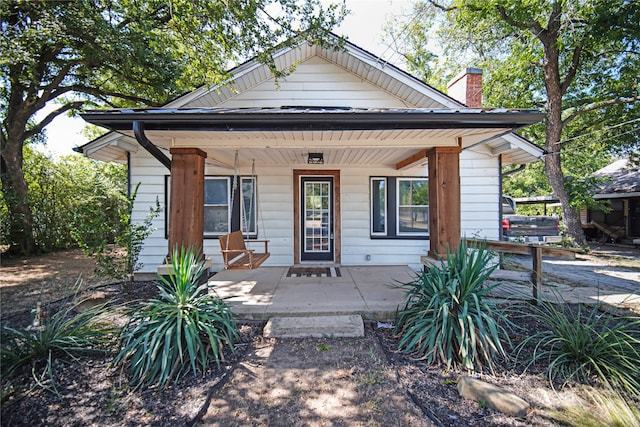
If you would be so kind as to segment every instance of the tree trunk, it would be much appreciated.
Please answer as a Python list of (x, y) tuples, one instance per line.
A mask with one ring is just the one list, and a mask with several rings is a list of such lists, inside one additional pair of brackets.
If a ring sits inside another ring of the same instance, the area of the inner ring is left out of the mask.
[(2, 148), (0, 158), (2, 190), (4, 198), (8, 208), (9, 234), (10, 253), (25, 255), (34, 253), (37, 249), (33, 232), (33, 217), (28, 200), (28, 188), (23, 171), (23, 147), (24, 141), (18, 136), (12, 135), (10, 129), (6, 138), (0, 135)]
[(576, 245), (585, 246), (586, 240), (581, 225), (578, 211), (570, 206), (570, 198), (565, 188), (560, 156), (561, 145), (559, 143), (564, 125), (562, 121), (562, 101), (563, 93), (559, 68), (559, 53), (557, 45), (557, 33), (553, 30), (541, 38), (544, 48), (544, 64), (545, 85), (547, 93), (545, 147), (548, 154), (545, 158), (545, 174), (555, 195), (557, 196), (562, 207), (563, 221), (569, 236), (574, 238)]

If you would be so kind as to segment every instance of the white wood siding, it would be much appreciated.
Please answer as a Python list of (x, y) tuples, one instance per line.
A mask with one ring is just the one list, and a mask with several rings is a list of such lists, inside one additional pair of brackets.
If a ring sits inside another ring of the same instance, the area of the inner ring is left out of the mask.
[(155, 273), (158, 266), (162, 264), (165, 257), (168, 253), (168, 241), (165, 237), (165, 176), (170, 172), (164, 166), (144, 150), (140, 150), (136, 153), (132, 153), (130, 159), (130, 176), (131, 192), (139, 182), (140, 184), (132, 213), (132, 222), (142, 224), (149, 213), (149, 209), (155, 207), (156, 197), (160, 204), (160, 214), (152, 221), (152, 227), (156, 229), (145, 241), (139, 259), (142, 266), (139, 271)]
[[(420, 255), (427, 255), (430, 242), (423, 240), (370, 239), (370, 176), (428, 176), (427, 168), (417, 168), (400, 173), (393, 168), (374, 168), (350, 167), (341, 169), (342, 265), (409, 265), (413, 268), (420, 268)], [(293, 170), (294, 166), (286, 168), (260, 168), (257, 178), (259, 239), (268, 239), (271, 256), (263, 266), (287, 266), (293, 264)], [(461, 235), (498, 239), (500, 222), (498, 209), (499, 191), (496, 159), (476, 151), (464, 151), (461, 155)], [(131, 169), (132, 186), (141, 181), (132, 220), (141, 223), (158, 197), (162, 210), (152, 225), (158, 229), (145, 242), (140, 259), (143, 264), (141, 272), (155, 272), (168, 252), (168, 242), (165, 236), (164, 176), (168, 171), (144, 151), (131, 156)], [(212, 259), (214, 272), (223, 268), (218, 239), (204, 239), (204, 253)], [(233, 175), (232, 170), (207, 167), (206, 175)], [(250, 175), (251, 171), (247, 167), (239, 172), (243, 175)], [(368, 254), (372, 259), (366, 260)]]
[[(410, 106), (399, 98), (387, 92), (338, 66), (318, 57), (312, 57), (299, 65), (291, 75), (280, 79), (276, 82), (273, 78), (269, 78), (242, 92), (214, 106), (221, 108), (263, 107), (300, 106), (342, 106), (358, 108), (391, 107), (406, 107)], [(203, 107), (199, 101), (188, 106)]]
[(499, 240), (499, 228), (501, 224), (499, 216), (500, 186), (498, 172), (498, 159), (483, 153), (479, 150), (465, 150), (461, 153), (460, 160), (461, 190), (461, 236), (471, 238), (476, 237), (494, 240)]

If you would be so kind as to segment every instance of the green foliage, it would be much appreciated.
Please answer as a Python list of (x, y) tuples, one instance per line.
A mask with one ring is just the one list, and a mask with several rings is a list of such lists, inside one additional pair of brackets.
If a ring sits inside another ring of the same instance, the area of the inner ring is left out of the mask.
[(486, 367), (492, 370), (494, 359), (498, 356), (506, 356), (501, 339), (509, 340), (503, 327), (498, 324), (500, 320), (506, 321), (504, 314), (494, 305), (484, 298), (495, 286), (486, 286), (485, 282), (498, 265), (492, 262), (494, 254), (481, 245), (477, 247), (467, 247), (464, 239), (457, 252), (447, 254), (446, 263), (417, 274), (414, 281), (399, 285), (406, 290), (407, 300), (404, 306), (397, 312), (395, 332), (400, 338), (399, 345), (400, 350), (412, 354), (431, 363), (445, 363), (448, 369), (455, 365), (472, 371)]
[(130, 221), (138, 189), (140, 184), (138, 184), (130, 197), (124, 197), (125, 202), (124, 206), (117, 206), (118, 217), (116, 223), (100, 222), (100, 213), (94, 211), (90, 205), (86, 206), (87, 211), (80, 211), (86, 218), (85, 223), (93, 227), (74, 230), (73, 234), (80, 246), (88, 256), (95, 256), (97, 265), (96, 272), (99, 276), (130, 281), (134, 272), (142, 266), (138, 261), (141, 250), (145, 239), (156, 229), (152, 227), (152, 221), (159, 214), (160, 208), (157, 198), (155, 206), (149, 208), (149, 213), (141, 224)]
[[(411, 67), (423, 69), (428, 82), (442, 89), (443, 83), (468, 66), (483, 68), (483, 104), (488, 107), (545, 109), (546, 121), (523, 130), (523, 135), (544, 148), (546, 152), (544, 170), (536, 168), (535, 186), (518, 185), (528, 192), (523, 196), (555, 194), (562, 205), (563, 219), (568, 233), (580, 244), (584, 244), (584, 234), (580, 224), (578, 208), (594, 203), (588, 192), (591, 183), (586, 178), (614, 155), (630, 156), (639, 151), (640, 117), (640, 8), (637, 0), (619, 0), (588, 2), (573, 1), (469, 0), (428, 0), (416, 2), (412, 16), (406, 18), (408, 36), (404, 45), (398, 48)], [(509, 180), (529, 180), (531, 176), (518, 174)], [(429, 52), (429, 45), (440, 48), (439, 57)], [(573, 186), (566, 187), (568, 176), (574, 177)], [(506, 194), (517, 196), (506, 184)], [(397, 28), (405, 27), (395, 22)]]
[[(229, 77), (227, 69), (254, 56), (268, 65), (275, 76), (286, 74), (291, 69), (277, 69), (272, 54), (284, 46), (293, 46), (304, 40), (325, 44), (330, 30), (342, 20), (346, 10), (338, 5), (322, 6), (318, 0), (263, 0), (241, 1), (211, 0), (151, 0), (39, 1), (5, 0), (0, 2), (0, 106), (0, 144), (2, 192), (8, 218), (5, 234), (14, 252), (30, 253), (39, 249), (34, 240), (34, 228), (27, 186), (22, 172), (23, 160), (22, 151), (27, 141), (38, 136), (53, 119), (61, 114), (76, 113), (88, 107), (123, 107), (158, 106), (198, 86), (224, 83)], [(53, 105), (52, 111), (39, 115), (45, 107)]]
[(524, 348), (533, 346), (533, 354), (528, 362), (528, 366), (537, 363), (543, 363), (546, 367), (546, 373), (552, 385), (557, 381), (561, 381), (563, 386), (573, 381), (589, 384), (596, 378), (610, 388), (620, 390), (636, 398), (640, 396), (640, 318), (636, 316), (617, 317), (599, 311), (599, 307), (595, 306), (586, 313), (582, 305), (574, 312), (565, 304), (554, 304), (546, 302), (536, 308), (532, 319), (545, 325), (548, 329), (528, 337), (517, 346), (518, 358)]
[(204, 263), (193, 250), (177, 249), (172, 252), (170, 273), (168, 279), (163, 277), (158, 286), (160, 293), (159, 297), (143, 304), (140, 308), (133, 312), (130, 320), (122, 332), (120, 350), (113, 363), (127, 368), (131, 383), (139, 387), (145, 387), (156, 383), (162, 386), (190, 371), (195, 375), (199, 371), (204, 372), (212, 359), (218, 364), (224, 359), (224, 346), (234, 352), (234, 343), (238, 338), (236, 323), (230, 307), (221, 299), (208, 293), (207, 283), (197, 286), (198, 279), (205, 270)]
[[(74, 299), (64, 304), (48, 317), (43, 315), (40, 323), (28, 328), (14, 328), (3, 326), (1, 331), (0, 360), (3, 381), (8, 379), (21, 367), (29, 364), (33, 365), (34, 378), (37, 379), (35, 372), (41, 370), (44, 376), (48, 376), (53, 385), (54, 375), (51, 361), (69, 358), (76, 362), (80, 355), (88, 353), (105, 353), (109, 351), (109, 346), (113, 341), (116, 329), (107, 322), (106, 317), (112, 309), (103, 304), (87, 308), (82, 307), (84, 299)], [(38, 305), (38, 317), (42, 308)]]
[[(29, 187), (29, 204), (32, 208), (35, 241), (40, 251), (47, 252), (72, 247), (77, 245), (73, 235), (81, 230), (88, 240), (91, 234), (94, 241), (106, 239), (113, 243), (118, 230), (114, 226), (117, 222), (117, 214), (127, 200), (121, 195), (126, 186), (126, 169), (123, 165), (99, 162), (76, 155), (53, 158), (42, 153), (31, 144), (24, 148), (24, 169), (25, 179)], [(0, 244), (10, 244), (9, 222), (9, 206), (3, 196), (0, 196)]]

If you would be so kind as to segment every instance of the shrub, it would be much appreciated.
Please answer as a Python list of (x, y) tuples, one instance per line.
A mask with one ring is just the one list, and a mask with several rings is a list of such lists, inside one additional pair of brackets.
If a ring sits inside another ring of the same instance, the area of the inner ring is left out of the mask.
[(198, 279), (204, 271), (204, 263), (194, 251), (181, 249), (173, 251), (169, 279), (163, 277), (158, 285), (160, 297), (143, 304), (142, 308), (134, 313), (122, 333), (120, 349), (114, 361), (114, 365), (121, 365), (129, 371), (131, 384), (142, 387), (157, 383), (162, 387), (171, 379), (178, 379), (182, 374), (192, 371), (195, 376), (198, 371), (205, 371), (210, 360), (214, 360), (218, 365), (224, 358), (223, 350), (226, 345), (234, 352), (234, 342), (239, 338), (234, 317), (229, 306), (221, 299), (208, 293), (207, 284), (197, 285)]
[(507, 321), (503, 313), (483, 298), (497, 285), (485, 286), (485, 282), (498, 265), (493, 262), (494, 254), (486, 249), (483, 243), (476, 248), (468, 247), (463, 239), (457, 252), (447, 254), (447, 260), (439, 266), (417, 274), (414, 280), (400, 285), (406, 289), (407, 300), (403, 308), (397, 314), (395, 333), (400, 337), (399, 349), (431, 363), (443, 362), (449, 370), (452, 365), (458, 365), (472, 371), (485, 366), (492, 370), (494, 357), (506, 355), (500, 338), (508, 339), (505, 329), (499, 325), (499, 320)]
[[(139, 256), (145, 239), (156, 230), (152, 225), (154, 218), (158, 216), (160, 209), (159, 202), (156, 197), (155, 206), (149, 208), (149, 212), (142, 223), (131, 222), (132, 214), (140, 183), (138, 183), (131, 195), (127, 197), (123, 196), (124, 202), (116, 209), (118, 218), (115, 224), (107, 222), (101, 222), (99, 216), (94, 213), (90, 204), (77, 215), (81, 217), (86, 217), (82, 222), (86, 227), (74, 230), (74, 237), (87, 256), (95, 257), (97, 266), (96, 275), (125, 281), (125, 289), (129, 290), (133, 277), (133, 273), (143, 266), (139, 261)], [(94, 224), (89, 220), (94, 218)]]
[(619, 317), (600, 312), (599, 307), (595, 306), (586, 313), (582, 304), (574, 312), (565, 304), (554, 304), (546, 302), (534, 308), (532, 318), (549, 328), (528, 337), (516, 347), (518, 358), (526, 346), (533, 346), (533, 352), (528, 361), (527, 368), (536, 363), (545, 363), (546, 373), (552, 385), (559, 379), (564, 387), (568, 382), (573, 381), (589, 384), (596, 378), (612, 389), (619, 389), (636, 397), (640, 397), (640, 318), (636, 316)]
[(4, 325), (1, 330), (0, 360), (3, 380), (9, 377), (21, 367), (31, 363), (35, 374), (36, 368), (43, 367), (43, 371), (48, 373), (52, 382), (53, 380), (51, 361), (66, 357), (77, 360), (80, 355), (86, 353), (104, 353), (109, 351), (109, 345), (113, 340), (116, 329), (108, 323), (104, 317), (112, 311), (105, 305), (100, 305), (78, 311), (79, 307), (85, 300), (79, 299), (74, 299), (63, 305), (49, 317), (45, 317), (40, 325), (28, 328), (12, 328)]

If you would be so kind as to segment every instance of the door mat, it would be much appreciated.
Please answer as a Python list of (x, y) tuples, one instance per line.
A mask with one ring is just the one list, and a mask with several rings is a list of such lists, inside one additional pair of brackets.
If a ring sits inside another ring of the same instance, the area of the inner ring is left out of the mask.
[(288, 271), (286, 277), (341, 277), (340, 268), (336, 267), (291, 267)]

